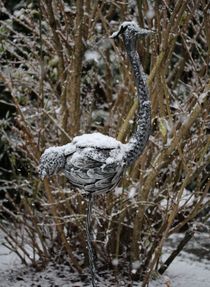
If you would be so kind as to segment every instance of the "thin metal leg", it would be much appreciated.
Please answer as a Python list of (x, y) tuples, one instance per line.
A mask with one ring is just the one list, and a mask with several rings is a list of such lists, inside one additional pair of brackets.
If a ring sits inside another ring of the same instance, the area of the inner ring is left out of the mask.
[(91, 193), (89, 193), (88, 196), (88, 206), (87, 210), (86, 225), (86, 230), (87, 242), (88, 250), (89, 260), (89, 264), (91, 275), (92, 285), (93, 287), (97, 287), (96, 283), (95, 282), (95, 273), (96, 271), (94, 262), (94, 258), (92, 246), (92, 242), (91, 227), (91, 219), (92, 209), (93, 201), (93, 197)]

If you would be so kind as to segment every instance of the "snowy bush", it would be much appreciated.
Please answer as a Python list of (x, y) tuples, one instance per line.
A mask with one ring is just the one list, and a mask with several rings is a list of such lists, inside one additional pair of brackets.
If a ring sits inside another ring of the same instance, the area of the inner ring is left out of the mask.
[[(78, 191), (74, 190), (62, 175), (43, 182), (39, 179), (37, 169), (40, 156), (46, 147), (68, 143), (75, 135), (96, 131), (113, 136), (126, 143), (135, 124), (135, 113), (137, 105), (135, 98), (135, 86), (122, 43), (115, 43), (109, 37), (122, 21), (135, 19), (142, 26), (155, 30), (155, 37), (139, 42), (139, 53), (148, 76), (147, 81), (150, 91), (152, 106), (152, 134), (144, 153), (128, 171), (116, 191), (105, 195), (99, 195), (95, 201), (92, 226), (94, 233), (94, 248), (99, 272), (105, 268), (133, 279), (140, 279), (145, 287), (152, 274), (157, 272), (163, 273), (174, 257), (172, 255), (165, 264), (161, 260), (162, 249), (165, 241), (175, 232), (185, 232), (184, 245), (196, 231), (197, 222), (202, 225), (208, 218), (206, 210), (209, 206), (209, 175), (208, 171), (210, 159), (209, 120), (209, 102), (210, 86), (208, 73), (209, 63), (210, 40), (207, 1), (184, 0), (172, 1), (155, 1), (81, 1), (41, 1), (39, 6), (36, 1), (21, 1), (22, 5), (12, 6), (1, 1), (0, 27), (1, 43), (0, 49), (1, 67), (0, 71), (1, 107), (1, 147), (0, 228), (4, 231), (8, 248), (14, 250), (25, 264), (31, 264), (37, 268), (44, 267), (51, 261), (66, 262), (80, 273), (87, 271), (88, 259), (84, 227), (86, 208), (86, 200)], [(178, 252), (184, 247), (177, 246)], [(6, 108), (8, 112), (2, 112)]]

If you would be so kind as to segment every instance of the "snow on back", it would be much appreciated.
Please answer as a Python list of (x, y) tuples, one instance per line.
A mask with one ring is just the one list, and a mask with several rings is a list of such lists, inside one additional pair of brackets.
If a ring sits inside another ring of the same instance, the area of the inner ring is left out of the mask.
[(78, 147), (94, 147), (104, 149), (112, 149), (119, 148), (124, 145), (119, 141), (109, 136), (101, 134), (102, 133), (94, 133), (90, 134), (85, 134), (74, 138), (72, 143)]

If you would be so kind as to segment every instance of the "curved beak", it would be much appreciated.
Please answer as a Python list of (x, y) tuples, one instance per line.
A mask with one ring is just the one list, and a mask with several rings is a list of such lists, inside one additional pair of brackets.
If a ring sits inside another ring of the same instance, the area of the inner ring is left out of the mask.
[(118, 36), (127, 28), (125, 28), (121, 25), (117, 31), (113, 32), (111, 36), (108, 38), (114, 39), (118, 38)]

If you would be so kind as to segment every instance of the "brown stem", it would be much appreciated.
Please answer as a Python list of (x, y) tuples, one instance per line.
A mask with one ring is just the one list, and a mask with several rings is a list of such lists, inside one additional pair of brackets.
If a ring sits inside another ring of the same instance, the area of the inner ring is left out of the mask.
[(192, 230), (188, 230), (190, 231), (187, 231), (184, 237), (178, 245), (177, 247), (166, 260), (158, 270), (158, 271), (161, 275), (167, 270), (169, 266), (180, 252), (182, 251), (184, 247), (194, 235), (195, 232)]

